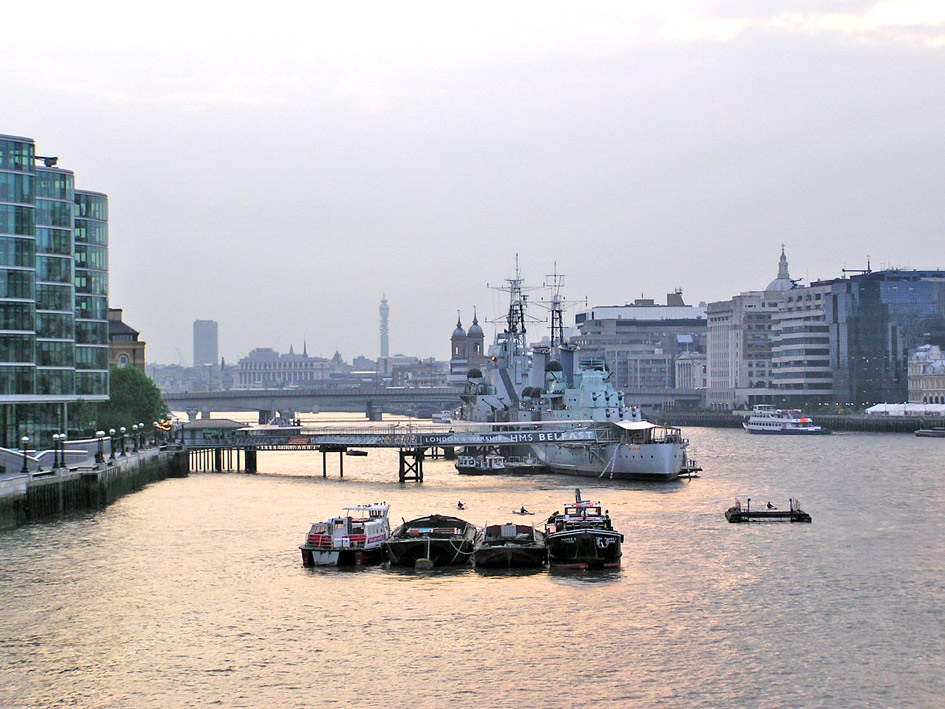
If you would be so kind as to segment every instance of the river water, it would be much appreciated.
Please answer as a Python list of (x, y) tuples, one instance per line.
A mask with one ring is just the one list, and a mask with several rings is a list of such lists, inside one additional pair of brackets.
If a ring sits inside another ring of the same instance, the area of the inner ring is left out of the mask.
[[(945, 441), (900, 434), (851, 433), (809, 438), (751, 436), (736, 429), (687, 429), (703, 472), (697, 480), (644, 484), (548, 476), (460, 477), (447, 461), (425, 461), (425, 483), (398, 484), (396, 452), (371, 452), (367, 458), (345, 457), (345, 478), (337, 476), (337, 455), (329, 456), (329, 478), (321, 478), (321, 455), (314, 453), (261, 453), (259, 474), (198, 474), (156, 483), (102, 510), (0, 533), (0, 649), (0, 707), (147, 706), (303, 707), (307, 706), (550, 707), (631, 705), (681, 707), (942, 706), (945, 689), (945, 483), (942, 473)], [(575, 487), (604, 504), (625, 539), (622, 569), (604, 572), (481, 573), (474, 570), (305, 569), (297, 550), (311, 522), (332, 516), (348, 504), (387, 501), (394, 521), (434, 512), (457, 514), (478, 525), (515, 520), (509, 512), (525, 504), (539, 521), (572, 498)], [(728, 525), (722, 513), (737, 498), (786, 506), (793, 495), (813, 517), (813, 524)], [(468, 511), (454, 512), (459, 499)]]

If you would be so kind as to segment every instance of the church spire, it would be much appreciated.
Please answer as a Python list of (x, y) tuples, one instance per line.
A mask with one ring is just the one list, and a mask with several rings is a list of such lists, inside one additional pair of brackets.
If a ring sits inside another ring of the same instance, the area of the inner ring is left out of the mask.
[(779, 262), (779, 266), (778, 279), (790, 279), (788, 268), (788, 264), (787, 259), (785, 253), (785, 246), (782, 242), (782, 250)]

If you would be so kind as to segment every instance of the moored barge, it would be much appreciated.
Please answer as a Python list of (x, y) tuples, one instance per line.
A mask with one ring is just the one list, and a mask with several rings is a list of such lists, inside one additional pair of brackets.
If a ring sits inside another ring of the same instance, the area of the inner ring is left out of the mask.
[(485, 526), (478, 539), (473, 554), (474, 563), (477, 568), (534, 568), (543, 566), (547, 555), (545, 535), (532, 525), (521, 525), (506, 523)]
[(463, 564), (468, 562), (473, 552), (477, 530), (475, 526), (464, 520), (455, 517), (439, 515), (432, 515), (405, 522), (396, 529), (384, 544), (385, 554), (392, 565), (401, 566), (416, 566), (418, 561), (428, 563), (435, 567)]

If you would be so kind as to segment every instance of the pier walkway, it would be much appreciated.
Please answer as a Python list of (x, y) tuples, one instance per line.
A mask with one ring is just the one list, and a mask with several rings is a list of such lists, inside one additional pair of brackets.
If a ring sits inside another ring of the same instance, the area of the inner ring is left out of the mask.
[[(339, 453), (339, 472), (343, 477), (343, 454), (372, 448), (397, 449), (400, 457), (398, 473), (400, 481), (423, 479), (422, 462), (433, 451), (442, 451), (449, 458), (454, 449), (461, 446), (498, 446), (534, 443), (597, 441), (608, 433), (600, 429), (575, 429), (570, 421), (564, 429), (549, 422), (497, 431), (494, 426), (464, 425), (460, 432), (448, 427), (417, 427), (394, 424), (385, 428), (374, 427), (290, 428), (286, 431), (270, 428), (259, 431), (238, 431), (225, 437), (187, 441), (185, 445), (190, 454), (191, 470), (216, 470), (232, 469), (232, 461), (236, 460), (236, 469), (256, 472), (256, 455), (258, 451), (320, 451), (323, 456), (323, 477), (327, 477), (327, 453)], [(243, 467), (238, 463), (241, 455), (244, 461)]]

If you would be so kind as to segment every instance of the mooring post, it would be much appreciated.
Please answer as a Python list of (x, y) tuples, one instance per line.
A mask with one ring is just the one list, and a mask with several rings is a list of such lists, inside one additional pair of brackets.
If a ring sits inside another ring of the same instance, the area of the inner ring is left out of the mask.
[(323, 461), (323, 478), (327, 478), (327, 454), (326, 450), (323, 446), (321, 449)]
[(343, 470), (344, 450), (339, 450), (339, 473), (341, 478), (343, 478), (344, 472)]

